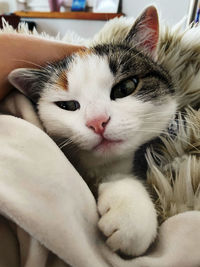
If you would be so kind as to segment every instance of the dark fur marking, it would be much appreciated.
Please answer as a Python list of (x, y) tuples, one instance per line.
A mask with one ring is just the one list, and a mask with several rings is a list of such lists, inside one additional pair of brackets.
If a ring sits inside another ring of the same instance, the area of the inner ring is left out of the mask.
[(135, 153), (133, 163), (133, 174), (135, 175), (142, 180), (146, 180), (147, 176), (148, 164), (146, 158), (146, 152), (149, 147), (154, 146), (155, 151), (157, 149), (155, 148), (158, 144), (162, 144), (161, 138), (157, 137), (155, 138), (140, 146), (138, 150)]
[(135, 76), (142, 80), (142, 87), (136, 92), (135, 96), (140, 98), (143, 101), (159, 100), (165, 96), (174, 94), (174, 88), (173, 83), (171, 77), (165, 69), (140, 51), (127, 45), (126, 42), (122, 44), (105, 44), (96, 46), (92, 49), (94, 53), (100, 56), (107, 56), (108, 58), (110, 68), (112, 72), (115, 77), (116, 83), (118, 83), (123, 80)]
[(69, 56), (58, 62), (55, 62), (51, 63), (44, 67), (39, 70), (29, 70), (27, 73), (27, 77), (28, 77), (27, 81), (29, 82), (29, 86), (31, 86), (29, 94), (30, 98), (34, 100), (35, 103), (37, 103), (40, 97), (42, 91), (47, 84), (55, 84), (55, 80), (52, 80), (53, 73), (54, 74), (56, 74), (59, 80), (63, 72), (63, 71), (68, 69), (70, 64), (73, 60), (73, 56)]

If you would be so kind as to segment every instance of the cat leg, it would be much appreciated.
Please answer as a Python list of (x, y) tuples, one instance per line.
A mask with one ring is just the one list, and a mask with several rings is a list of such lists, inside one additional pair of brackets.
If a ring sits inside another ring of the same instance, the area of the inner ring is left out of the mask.
[(120, 251), (128, 255), (137, 256), (143, 254), (154, 240), (157, 233), (157, 215), (152, 201), (144, 185), (139, 180), (132, 176), (114, 175), (110, 177), (109, 176), (110, 182), (103, 183), (99, 186), (98, 209), (101, 217), (98, 223), (99, 228), (107, 238), (106, 243), (113, 251)]

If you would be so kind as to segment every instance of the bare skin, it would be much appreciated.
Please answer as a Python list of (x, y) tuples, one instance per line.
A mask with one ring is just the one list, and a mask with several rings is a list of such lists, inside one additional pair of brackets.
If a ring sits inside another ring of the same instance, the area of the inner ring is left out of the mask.
[(6, 96), (12, 88), (7, 79), (8, 74), (15, 68), (26, 67), (37, 68), (37, 67), (45, 65), (45, 63), (53, 61), (62, 59), (64, 57), (84, 48), (80, 46), (70, 45), (56, 41), (51, 41), (42, 39), (38, 37), (30, 36), (26, 36), (21, 34), (13, 33), (1, 33), (0, 36), (0, 96), (0, 100)]

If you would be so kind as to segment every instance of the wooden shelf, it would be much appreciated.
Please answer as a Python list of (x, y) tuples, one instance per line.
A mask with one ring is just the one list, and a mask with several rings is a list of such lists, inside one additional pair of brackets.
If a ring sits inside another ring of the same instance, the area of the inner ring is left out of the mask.
[(28, 18), (38, 18), (65, 19), (87, 20), (108, 20), (113, 18), (122, 16), (124, 14), (122, 13), (103, 13), (83, 12), (51, 12), (23, 11), (17, 11), (14, 13), (18, 16)]

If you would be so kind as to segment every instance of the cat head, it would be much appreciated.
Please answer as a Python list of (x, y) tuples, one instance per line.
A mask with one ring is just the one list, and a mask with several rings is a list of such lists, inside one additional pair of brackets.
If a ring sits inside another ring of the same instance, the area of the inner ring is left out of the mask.
[(78, 52), (60, 61), (39, 69), (16, 69), (9, 74), (9, 81), (18, 89), (33, 100), (37, 105), (39, 115), (48, 133), (52, 136), (63, 137), (75, 144), (80, 150), (91, 155), (106, 159), (123, 156), (132, 152), (145, 142), (158, 135), (165, 129), (176, 109), (176, 103), (173, 96), (174, 86), (168, 73), (156, 63), (156, 58), (159, 33), (158, 15), (156, 9), (151, 6), (145, 10), (136, 21), (123, 41), (117, 44), (102, 44), (87, 49), (83, 52)]

